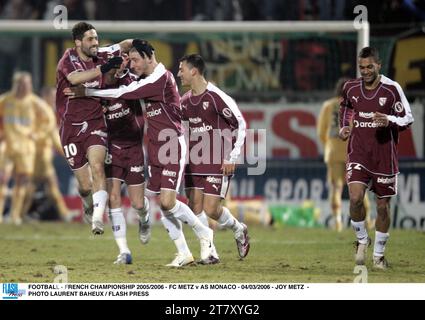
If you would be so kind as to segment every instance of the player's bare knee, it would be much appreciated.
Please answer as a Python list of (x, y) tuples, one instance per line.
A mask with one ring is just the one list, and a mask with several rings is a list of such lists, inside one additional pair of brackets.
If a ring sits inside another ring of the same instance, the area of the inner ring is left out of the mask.
[(168, 211), (175, 207), (176, 201), (173, 199), (169, 199), (165, 198), (167, 199), (161, 199), (160, 202), (160, 206), (161, 210), (166, 211)]
[(94, 163), (90, 166), (92, 171), (93, 179), (104, 179), (105, 174), (104, 171), (104, 164), (101, 162), (97, 163)]
[(381, 217), (382, 218), (387, 218), (389, 215), (389, 209), (388, 205), (384, 204), (379, 204), (378, 202), (377, 207), (377, 215)]
[(144, 207), (144, 198), (140, 198), (136, 199), (130, 199), (131, 207), (135, 209), (136, 210), (142, 210)]
[(197, 215), (201, 213), (203, 210), (203, 208), (202, 203), (189, 203), (189, 206), (192, 211)]
[(90, 183), (81, 183), (80, 181), (78, 191), (80, 196), (84, 198), (85, 197), (86, 197), (91, 193), (92, 187)]
[(218, 220), (222, 212), (222, 209), (220, 203), (210, 203), (205, 206), (204, 205), (204, 210), (208, 217), (209, 217), (215, 220)]
[(363, 205), (363, 196), (359, 194), (350, 195), (350, 206), (357, 208), (361, 208)]
[(112, 208), (117, 208), (121, 207), (121, 195), (119, 194), (114, 193), (110, 193), (109, 196), (109, 207)]

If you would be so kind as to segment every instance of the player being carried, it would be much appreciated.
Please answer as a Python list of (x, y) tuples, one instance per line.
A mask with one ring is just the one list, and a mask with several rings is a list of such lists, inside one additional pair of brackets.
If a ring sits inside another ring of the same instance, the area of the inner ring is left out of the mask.
[(175, 259), (166, 266), (179, 267), (192, 263), (194, 259), (187, 245), (182, 228), (182, 222), (188, 224), (194, 231), (201, 243), (201, 260), (208, 261), (212, 259), (213, 253), (213, 231), (209, 228), (204, 226), (200, 220), (195, 216), (188, 206), (177, 199), (177, 193), (179, 189), (184, 169), (186, 147), (181, 120), (181, 112), (180, 99), (175, 80), (171, 72), (165, 69), (164, 65), (156, 60), (154, 48), (145, 40), (135, 39), (133, 43), (133, 47), (129, 53), (132, 71), (141, 78), (126, 86), (121, 86), (117, 89), (100, 90), (84, 88), (75, 88), (66, 92), (72, 96), (95, 96), (110, 99), (118, 98), (131, 99), (144, 99), (146, 106), (148, 146), (148, 164), (149, 178), (147, 190), (159, 195), (160, 204), (163, 215), (161, 219), (171, 238), (174, 242), (178, 251)]
[[(383, 75), (379, 74), (381, 67), (378, 51), (374, 48), (366, 47), (359, 52), (358, 62), (361, 78), (347, 81), (343, 89), (343, 97), (340, 108), (340, 137), (344, 140), (349, 139), (348, 148), (347, 171), (346, 175), (350, 198), (350, 212), (351, 222), (357, 238), (355, 261), (357, 265), (364, 265), (368, 246), (371, 242), (365, 227), (365, 212), (363, 204), (366, 187), (376, 194), (377, 213), (373, 264), (375, 268), (386, 269), (388, 265), (387, 261), (384, 257), (385, 247), (389, 237), (390, 215), (390, 198), (397, 194), (398, 157), (397, 148), (400, 131), (405, 129), (413, 123), (413, 118), (409, 104), (399, 84)], [(353, 128), (350, 127), (350, 121), (353, 121)]]
[[(245, 138), (246, 123), (235, 101), (228, 95), (204, 78), (205, 62), (199, 54), (191, 54), (180, 59), (179, 74), (183, 86), (190, 86), (190, 90), (183, 96), (181, 101), (184, 120), (188, 121), (189, 127), (189, 163), (186, 168), (185, 177), (185, 186), (190, 206), (193, 211), (207, 227), (209, 217), (217, 221), (221, 227), (231, 229), (234, 233), (238, 251), (240, 257), (244, 258), (248, 253), (250, 246), (247, 227), (232, 216), (228, 208), (222, 206), (222, 201), (226, 196), (231, 178), (235, 170), (235, 165)], [(236, 138), (233, 142), (233, 133), (235, 133)]]
[(58, 64), (56, 76), (57, 86), (56, 108), (60, 121), (60, 137), (65, 156), (78, 181), (79, 187), (79, 193), (83, 201), (86, 220), (92, 223), (92, 233), (97, 234), (104, 234), (103, 216), (108, 198), (104, 168), (104, 163), (106, 152), (107, 135), (105, 119), (99, 99), (89, 98), (70, 99), (63, 92), (65, 88), (76, 85), (82, 85), (88, 88), (101, 88), (105, 86), (105, 79), (104, 74), (115, 68), (119, 68), (123, 59), (117, 55), (122, 51), (127, 52), (131, 46), (131, 40), (125, 40), (109, 47), (98, 48), (98, 36), (94, 26), (85, 22), (79, 22), (73, 27), (72, 32), (75, 47), (66, 50)]

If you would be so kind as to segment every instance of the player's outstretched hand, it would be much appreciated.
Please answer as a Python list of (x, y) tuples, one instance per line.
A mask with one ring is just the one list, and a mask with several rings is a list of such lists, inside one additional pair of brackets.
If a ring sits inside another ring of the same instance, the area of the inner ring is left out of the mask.
[(349, 126), (345, 126), (340, 129), (339, 134), (340, 139), (343, 139), (341, 140), (346, 141), (350, 135), (351, 131), (351, 128)]
[(224, 176), (230, 176), (234, 174), (236, 165), (234, 164), (236, 163), (230, 163), (232, 162), (225, 161), (223, 165), (222, 166), (221, 170), (222, 170)]
[(375, 112), (375, 113), (372, 119), (373, 119), (373, 122), (379, 127), (386, 127), (389, 125), (389, 121), (387, 116), (388, 115), (384, 114), (378, 112)]
[(86, 88), (83, 86), (77, 86), (73, 87), (64, 88), (63, 93), (71, 99), (85, 97), (86, 95)]
[(115, 56), (108, 60), (108, 62), (102, 65), (101, 65), (100, 69), (103, 75), (104, 74), (108, 72), (113, 69), (120, 69), (121, 65), (122, 65), (124, 60), (123, 59), (121, 56)]

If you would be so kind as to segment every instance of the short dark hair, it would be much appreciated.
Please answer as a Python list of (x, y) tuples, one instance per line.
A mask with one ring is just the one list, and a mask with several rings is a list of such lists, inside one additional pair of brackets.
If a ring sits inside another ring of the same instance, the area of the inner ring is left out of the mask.
[(367, 58), (371, 57), (378, 63), (382, 62), (381, 61), (379, 55), (379, 53), (377, 49), (373, 47), (364, 47), (360, 52), (358, 56), (360, 58)]
[(202, 75), (204, 75), (206, 67), (205, 64), (205, 62), (201, 55), (197, 54), (189, 54), (191, 55), (186, 55), (182, 57), (179, 61), (180, 62), (184, 62), (184, 61), (188, 64), (189, 64), (193, 67), (198, 69), (199, 73)]
[(132, 51), (137, 51), (142, 57), (146, 56), (150, 58), (151, 58), (155, 50), (154, 49), (152, 45), (146, 40), (139, 39), (135, 39), (132, 41), (132, 45), (133, 47), (129, 50)]
[(96, 30), (94, 26), (88, 23), (84, 22), (79, 22), (72, 28), (72, 32), (73, 40), (82, 40), (84, 36), (84, 33), (88, 31), (93, 29)]

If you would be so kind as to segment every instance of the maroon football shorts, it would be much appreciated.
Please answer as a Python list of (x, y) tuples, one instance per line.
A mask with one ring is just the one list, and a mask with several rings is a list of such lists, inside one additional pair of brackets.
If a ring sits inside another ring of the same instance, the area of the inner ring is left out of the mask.
[(175, 143), (167, 144), (172, 147), (168, 150), (168, 147), (153, 145), (155, 144), (148, 143), (148, 171), (149, 177), (146, 190), (155, 193), (160, 193), (161, 188), (162, 189), (179, 191), (180, 186), (184, 171), (186, 151), (186, 146), (184, 136), (175, 139)]
[(397, 175), (381, 175), (372, 173), (366, 170), (365, 168), (358, 164), (353, 163), (349, 163), (347, 166), (347, 171), (346, 176), (347, 184), (356, 183), (360, 183), (365, 185), (380, 198), (389, 197), (393, 196), (397, 194)]
[(101, 146), (107, 148), (107, 130), (104, 118), (97, 119), (89, 120), (79, 123), (75, 123), (65, 122), (61, 124), (60, 131), (61, 142), (65, 156), (71, 169), (74, 170), (80, 169), (88, 163), (87, 153), (90, 148), (96, 146)]
[(144, 169), (144, 155), (143, 148), (141, 144), (123, 148), (113, 144), (109, 146), (107, 157), (105, 160), (105, 171), (107, 179), (116, 179), (120, 180), (128, 185), (140, 185), (145, 182)]
[(231, 176), (213, 175), (185, 175), (185, 189), (201, 189), (205, 195), (218, 196), (222, 198), (222, 199), (226, 198), (229, 187)]

